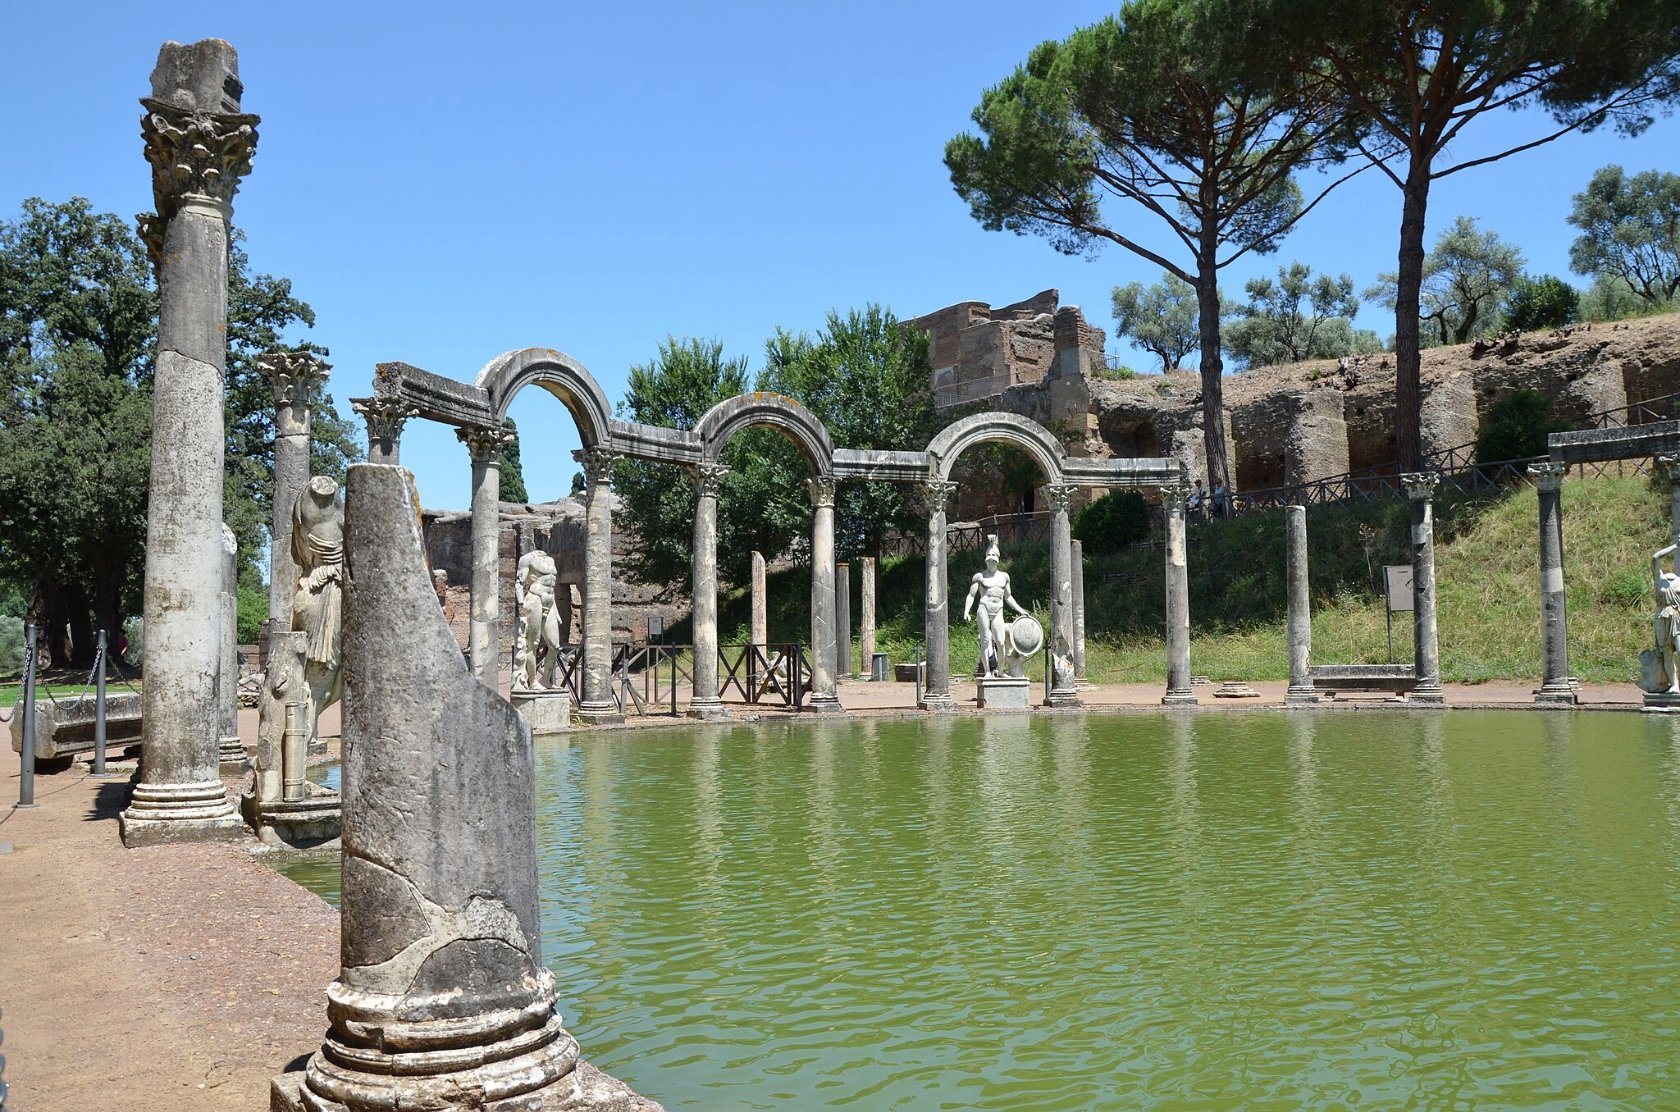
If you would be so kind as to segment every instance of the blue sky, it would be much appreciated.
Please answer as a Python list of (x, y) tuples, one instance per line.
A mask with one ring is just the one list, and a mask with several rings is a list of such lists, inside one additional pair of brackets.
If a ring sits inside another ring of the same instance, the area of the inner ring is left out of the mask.
[[(374, 363), (396, 359), (465, 380), (503, 350), (555, 346), (584, 362), (616, 403), (631, 365), (649, 361), (666, 334), (714, 337), (760, 366), (764, 341), (777, 328), (818, 329), (827, 311), (879, 301), (905, 318), (970, 298), (1003, 305), (1052, 286), (1108, 331), (1113, 285), (1159, 277), (1153, 267), (1115, 249), (1091, 259), (1060, 257), (1043, 240), (983, 231), (951, 188), (940, 155), (987, 87), (1009, 73), (1036, 43), (1102, 18), (1113, 6), (1078, 0), (967, 3), (451, 4), (26, 3), (10, 13), (0, 95), (8, 152), (0, 168), (0, 213), (13, 217), (22, 198), (88, 196), (99, 210), (128, 215), (151, 207), (149, 169), (141, 154), (138, 105), (161, 42), (219, 36), (239, 48), (246, 109), (264, 117), (256, 162), (235, 203), (255, 269), (289, 277), (319, 316), (310, 338), (331, 348), (335, 399), (369, 393)], [(1680, 123), (1669, 118), (1637, 140), (1580, 135), (1437, 183), (1431, 200), (1429, 238), (1463, 213), (1523, 246), (1531, 271), (1567, 275), (1569, 199), (1603, 163), (1676, 170)], [(1226, 273), (1228, 290), (1293, 258), (1366, 284), (1395, 263), (1399, 191), (1373, 171), (1337, 191), (1270, 258), (1247, 258)], [(568, 489), (577, 434), (557, 401), (531, 390), (514, 403), (532, 497), (557, 497)], [(465, 507), (470, 483), (466, 452), (445, 429), (411, 421), (402, 446), (428, 507)], [(1454, 154), (1465, 159), (1539, 133), (1543, 117), (1505, 112), (1474, 124)], [(1142, 370), (1150, 359), (1111, 337), (1109, 349)], [(1388, 336), (1394, 325), (1373, 307), (1358, 322)], [(1135, 226), (1150, 243), (1165, 243), (1140, 211)]]

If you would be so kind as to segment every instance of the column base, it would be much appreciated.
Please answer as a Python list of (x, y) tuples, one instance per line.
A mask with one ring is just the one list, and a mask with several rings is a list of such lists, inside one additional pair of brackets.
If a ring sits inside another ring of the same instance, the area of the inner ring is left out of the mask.
[(1645, 692), (1643, 702), (1643, 711), (1647, 713), (1680, 713), (1680, 693), (1664, 692)]
[(732, 718), (730, 711), (719, 698), (697, 698), (692, 698), (685, 713), (687, 717), (704, 721), (726, 721)]
[(1186, 690), (1175, 691), (1169, 689), (1162, 698), (1161, 702), (1162, 706), (1195, 706), (1200, 704), (1193, 692)]
[(1047, 707), (1058, 708), (1073, 708), (1082, 707), (1083, 703), (1075, 689), (1071, 688), (1052, 689), (1042, 704)]
[(1304, 685), (1292, 685), (1286, 690), (1285, 705), (1299, 706), (1317, 704), (1320, 700), (1319, 694), (1310, 682)]
[(123, 844), (130, 848), (153, 845), (194, 842), (239, 842), (247, 839), (245, 826), (220, 779), (184, 784), (158, 784), (142, 782), (135, 787), (130, 806), (118, 816)]
[(342, 800), (338, 792), (306, 781), (305, 798), (296, 801), (260, 800), (252, 793), (240, 797), (240, 811), (263, 844), (278, 847), (301, 849), (321, 846), (340, 838), (342, 824)]
[(1445, 706), (1444, 692), (1439, 686), (1421, 687), (1414, 688), (1406, 693), (1405, 699), (1408, 704), (1439, 706)]
[[(636, 1094), (622, 1082), (601, 1072), (588, 1062), (579, 1060), (572, 1071), (549, 1088), (516, 1099), (515, 1108), (575, 1112), (660, 1112), (661, 1106)], [(271, 1081), (269, 1112), (310, 1112), (315, 1108), (344, 1109), (345, 1105), (324, 1102), (314, 1093), (305, 1094), (305, 1072), (298, 1071), (281, 1075)], [(494, 1108), (506, 1107), (505, 1103), (498, 1103)]]
[(236, 735), (219, 738), (218, 753), (220, 772), (241, 772), (249, 767), (249, 757), (242, 741)]
[(601, 702), (583, 701), (573, 716), (580, 724), (593, 725), (616, 724), (624, 722), (625, 718), (617, 703), (609, 700)]
[(836, 695), (828, 694), (814, 694), (810, 697), (809, 704), (812, 711), (819, 715), (839, 715), (845, 713), (845, 709)]
[(1580, 704), (1577, 690), (1564, 681), (1548, 685), (1544, 685), (1534, 692), (1534, 703), (1538, 708), (1572, 708)]
[(955, 700), (948, 693), (940, 694), (924, 693), (918, 703), (918, 708), (932, 713), (950, 713), (957, 710)]

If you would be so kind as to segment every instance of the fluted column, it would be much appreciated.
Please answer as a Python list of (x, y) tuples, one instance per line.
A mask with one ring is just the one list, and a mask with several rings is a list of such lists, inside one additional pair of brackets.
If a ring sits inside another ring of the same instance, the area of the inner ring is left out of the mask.
[(1416, 679), (1408, 700), (1415, 703), (1440, 703), (1444, 701), (1440, 677), (1433, 542), (1432, 498), (1438, 477), (1431, 473), (1410, 473), (1401, 476), (1411, 507), (1411, 527), (1414, 609), (1414, 671)]
[(949, 481), (931, 481), (918, 486), (918, 492), (927, 515), (924, 629), (926, 648), (926, 665), (920, 707), (932, 711), (948, 711), (956, 709), (950, 691), (949, 602), (946, 537), (946, 505), (957, 492), (957, 484)]
[(832, 476), (818, 476), (806, 481), (806, 489), (813, 506), (811, 542), (811, 633), (812, 707), (819, 713), (836, 713), (843, 710), (837, 696), (835, 671), (836, 647), (834, 520), (836, 481)]
[(574, 458), (580, 462), (585, 473), (586, 535), (583, 630), (583, 682), (578, 717), (581, 721), (601, 723), (623, 720), (611, 689), (612, 647), (612, 477), (619, 454), (603, 447), (574, 451)]
[(292, 598), (298, 586), (298, 570), (292, 557), (290, 533), (294, 507), (310, 477), (312, 403), (316, 392), (330, 370), (330, 365), (309, 351), (265, 353), (257, 358), (257, 365), (271, 383), (275, 405), (274, 483), (271, 510), (271, 537), (269, 569), (269, 622), (282, 631), (289, 630)]
[(1166, 607), (1167, 688), (1162, 700), (1163, 705), (1194, 705), (1198, 702), (1191, 686), (1186, 517), (1188, 489), (1180, 483), (1162, 488), (1161, 493), (1166, 515), (1165, 597)]
[(1539, 554), (1542, 624), (1542, 686), (1534, 695), (1538, 706), (1572, 706), (1579, 702), (1574, 686), (1570, 683), (1561, 503), (1561, 485), (1567, 473), (1567, 465), (1547, 463), (1529, 466), (1529, 475), (1536, 485), (1539, 508)]
[(222, 643), (224, 425), (229, 229), (233, 197), (252, 160), (258, 117), (240, 113), (237, 57), (232, 45), (213, 39), (187, 45), (166, 42), (159, 54), (141, 124), (158, 213), (139, 216), (140, 231), (156, 264), (160, 304), (152, 398), (152, 431), (143, 607), (146, 647), (141, 772), (130, 805), (121, 815), (122, 837), (129, 846), (240, 837), (242, 825), (219, 776), (220, 709), (217, 700)]
[(1087, 682), (1086, 671), (1086, 629), (1082, 542), (1074, 538), (1071, 542), (1071, 561), (1070, 568), (1072, 589), (1073, 641), (1073, 657), (1075, 680), (1081, 683)]
[(1307, 549), (1306, 506), (1292, 505), (1285, 508), (1286, 539), (1287, 645), (1289, 657), (1289, 682), (1286, 694), (1286, 704), (1313, 703), (1317, 698), (1310, 672), (1311, 638), (1310, 587)]
[(470, 427), (457, 429), (457, 436), (468, 448), (472, 465), (471, 529), (472, 533), (472, 570), (470, 592), (469, 661), (472, 673), (493, 690), (498, 688), (500, 662), (497, 625), (499, 616), (499, 541), (500, 461), (502, 452), (513, 436), (505, 428)]
[(367, 432), (369, 461), (393, 465), (399, 464), (400, 437), (404, 423), (418, 413), (414, 406), (395, 398), (376, 396), (350, 399), (353, 410), (363, 417)]
[(1081, 706), (1075, 686), (1072, 566), (1072, 550), (1070, 508), (1075, 486), (1064, 483), (1050, 483), (1044, 488), (1051, 511), (1051, 620), (1052, 686), (1045, 704), (1051, 706)]
[(730, 717), (718, 694), (717, 562), (716, 557), (718, 488), (728, 469), (716, 463), (704, 463), (689, 469), (697, 494), (693, 539), (692, 562), (693, 690), (688, 710), (688, 716), (703, 719), (718, 719)]

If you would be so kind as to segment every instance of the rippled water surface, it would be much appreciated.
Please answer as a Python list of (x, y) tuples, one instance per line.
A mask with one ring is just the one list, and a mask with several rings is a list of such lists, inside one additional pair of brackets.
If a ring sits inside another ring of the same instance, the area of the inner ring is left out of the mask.
[(1671, 723), (1632, 716), (1453, 712), (1423, 716), (1394, 713), (1241, 713), (872, 721), (594, 734), (538, 745), (539, 836), (546, 957), (559, 976), (565, 1019), (593, 1061), (674, 1109), (1518, 1107), (1680, 1107), (1680, 741)]

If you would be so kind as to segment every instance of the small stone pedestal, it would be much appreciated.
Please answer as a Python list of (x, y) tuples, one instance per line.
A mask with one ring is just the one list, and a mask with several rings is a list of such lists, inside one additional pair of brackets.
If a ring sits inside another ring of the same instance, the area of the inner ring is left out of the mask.
[(260, 800), (253, 793), (240, 796), (241, 814), (265, 845), (290, 848), (311, 848), (323, 845), (339, 838), (342, 824), (342, 798), (338, 792), (306, 780), (303, 798), (296, 800)]
[(1676, 694), (1664, 692), (1659, 693), (1645, 692), (1643, 711), (1647, 713), (1674, 714), (1680, 713), (1680, 694)]
[(528, 723), (533, 735), (553, 734), (567, 731), (570, 727), (571, 705), (569, 693), (563, 691), (515, 691), (510, 696), (511, 704)]
[(1030, 708), (1029, 690), (1030, 682), (1027, 678), (1005, 677), (981, 677), (976, 682), (978, 706), (984, 709), (1026, 711)]

